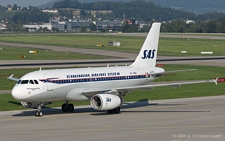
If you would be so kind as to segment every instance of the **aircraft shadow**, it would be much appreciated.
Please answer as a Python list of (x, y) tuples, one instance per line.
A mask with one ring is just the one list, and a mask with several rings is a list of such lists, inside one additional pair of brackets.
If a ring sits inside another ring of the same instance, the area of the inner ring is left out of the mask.
[[(165, 104), (153, 103), (149, 103), (147, 99), (143, 99), (133, 103), (123, 103), (125, 104), (121, 106), (121, 113), (127, 113), (138, 112), (136, 113), (148, 112), (152, 113), (157, 112), (210, 112), (208, 111), (197, 111), (193, 110), (189, 111), (183, 111), (167, 110), (169, 111), (161, 110), (163, 111), (157, 110), (159, 111), (151, 110), (130, 110), (128, 111), (123, 109), (129, 109), (141, 107), (150, 106), (168, 106), (185, 105), (183, 104)], [(63, 113), (61, 109), (62, 108), (43, 108), (42, 111), (44, 115), (44, 116), (49, 115), (61, 115), (59, 114), (66, 115), (78, 113), (86, 113), (91, 112), (90, 116), (91, 115), (96, 115), (94, 116), (101, 115), (106, 115), (110, 116), (115, 114), (108, 114), (107, 111), (99, 111), (95, 110), (91, 107), (88, 107), (76, 109), (76, 106), (75, 109), (73, 113)], [(13, 116), (34, 116), (36, 111), (36, 109), (32, 110), (26, 111), (12, 115)], [(14, 103), (17, 104), (19, 103)]]

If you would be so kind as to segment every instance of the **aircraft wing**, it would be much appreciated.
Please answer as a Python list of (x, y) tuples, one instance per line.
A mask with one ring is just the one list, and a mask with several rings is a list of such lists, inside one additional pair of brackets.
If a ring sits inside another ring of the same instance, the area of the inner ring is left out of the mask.
[(6, 78), (10, 80), (17, 81), (18, 83), (19, 79), (20, 78), (14, 78), (13, 75), (15, 74), (13, 74), (10, 76)]
[(164, 74), (174, 73), (181, 72), (185, 72), (197, 70), (198, 69), (189, 69), (185, 70), (176, 70), (163, 72), (159, 73), (151, 72), (150, 75), (152, 76), (156, 76)]
[(213, 82), (217, 85), (218, 78), (212, 80), (208, 80), (193, 81), (185, 82), (169, 83), (160, 83), (148, 85), (134, 86), (128, 87), (124, 87), (109, 89), (99, 89), (101, 88), (95, 89), (84, 89), (82, 92), (83, 95), (87, 96), (91, 96), (96, 94), (107, 93), (113, 93), (120, 92), (129, 91), (137, 89), (153, 89), (155, 87), (169, 86), (172, 87), (179, 87), (180, 85), (189, 84), (206, 83)]

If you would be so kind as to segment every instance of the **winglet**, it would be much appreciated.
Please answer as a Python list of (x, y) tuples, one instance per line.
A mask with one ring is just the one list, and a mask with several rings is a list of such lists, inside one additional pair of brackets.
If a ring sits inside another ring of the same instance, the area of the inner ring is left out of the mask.
[(218, 82), (219, 77), (215, 78), (217, 79), (213, 79), (213, 81), (217, 86)]
[(11, 74), (8, 78), (7, 76), (7, 79), (13, 78), (13, 75), (15, 74)]
[(13, 75), (15, 74), (13, 74), (8, 77), (6, 78), (10, 80), (17, 81), (18, 83), (19, 79), (20, 78), (14, 78)]

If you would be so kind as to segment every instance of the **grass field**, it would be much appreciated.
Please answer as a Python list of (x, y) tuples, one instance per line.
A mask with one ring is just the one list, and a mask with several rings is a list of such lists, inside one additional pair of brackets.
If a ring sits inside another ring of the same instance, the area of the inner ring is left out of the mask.
[[(82, 48), (89, 48), (107, 50), (115, 50), (129, 52), (138, 52), (140, 49), (146, 37), (132, 37), (120, 36), (96, 35), (84, 35), (74, 34), (75, 35), (68, 34), (62, 34), (64, 35), (58, 34), (53, 35), (49, 34), (38, 35), (33, 34), (24, 36), (19, 35), (15, 35), (11, 36), (12, 35), (1, 36), (0, 41), (5, 42), (23, 43), (28, 44), (36, 44), (51, 45), (62, 46)], [(199, 56), (201, 51), (208, 52), (213, 52), (213, 55), (225, 55), (225, 42), (222, 40), (197, 39), (192, 39), (170, 38), (160, 38), (159, 43), (159, 55), (163, 55), (184, 56)], [(120, 47), (112, 47), (108, 45), (108, 41), (120, 41), (121, 45)], [(103, 44), (103, 47), (97, 47), (96, 44)], [(182, 54), (181, 51), (187, 51), (187, 54)]]
[[(64, 52), (60, 52), (48, 50), (38, 50), (38, 53), (34, 54), (28, 53), (33, 49), (25, 48), (9, 47), (5, 46), (1, 46), (0, 55), (0, 60), (65, 60), (72, 59), (70, 60), (83, 59), (98, 59), (111, 58), (109, 57), (103, 56), (87, 55), (75, 53)], [(21, 58), (21, 56), (25, 56), (25, 58)]]
[[(193, 97), (206, 96), (225, 95), (225, 83), (219, 83), (217, 86), (213, 83), (205, 83), (203, 84), (197, 84), (183, 85), (179, 88), (161, 87), (155, 88), (152, 90), (136, 90), (131, 92), (124, 97), (126, 102), (129, 101), (148, 100), (164, 99), (179, 98)], [(216, 77), (224, 77), (224, 67), (199, 66), (183, 65), (165, 65), (165, 70), (171, 70), (190, 69), (195, 68), (199, 70), (194, 71), (179, 73), (168, 74), (160, 77), (156, 82), (176, 81), (191, 80), (201, 80), (212, 79)], [(7, 80), (6, 78), (13, 73), (15, 74), (15, 77), (20, 77), (26, 73), (37, 69), (16, 69), (12, 70), (0, 70), (0, 89), (3, 90), (12, 89), (16, 82)], [(11, 110), (22, 109), (26, 109), (21, 106), (19, 102), (15, 100), (8, 94), (0, 94), (0, 111)], [(63, 102), (55, 102), (48, 107), (60, 107)], [(82, 102), (74, 102), (75, 105), (85, 105), (89, 104), (89, 101)]]

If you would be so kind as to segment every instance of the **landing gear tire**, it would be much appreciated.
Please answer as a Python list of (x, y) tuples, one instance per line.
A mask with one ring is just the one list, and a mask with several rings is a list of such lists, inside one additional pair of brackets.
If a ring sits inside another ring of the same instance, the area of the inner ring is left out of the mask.
[(114, 109), (114, 114), (116, 114), (120, 113), (120, 107), (118, 107)]
[(72, 104), (68, 104), (64, 103), (62, 106), (62, 111), (65, 112), (70, 112), (70, 113), (74, 111), (74, 105)]
[(114, 113), (113, 110), (108, 110), (108, 111), (109, 114), (113, 114)]
[(120, 107), (117, 107), (117, 108), (110, 110), (108, 110), (108, 113), (111, 114), (116, 114), (120, 113)]
[(44, 114), (40, 111), (37, 111), (35, 116), (38, 117), (42, 117), (43, 115)]
[(38, 117), (42, 117), (43, 115), (41, 105), (41, 103), (37, 103), (38, 105), (37, 110), (35, 116)]
[(62, 110), (63, 112), (67, 112), (67, 104), (64, 103), (62, 106)]
[(74, 105), (72, 104), (68, 104), (67, 107), (67, 111), (71, 113), (74, 111)]

